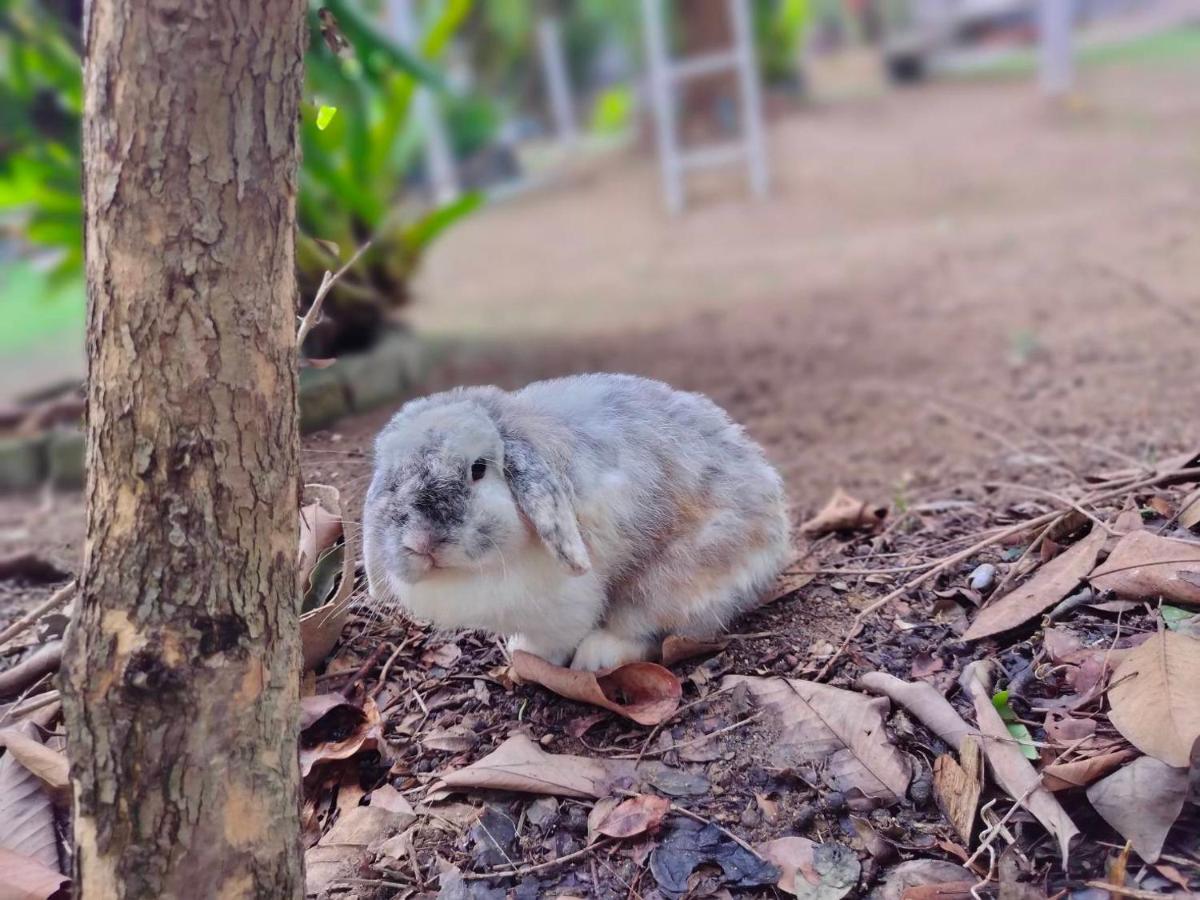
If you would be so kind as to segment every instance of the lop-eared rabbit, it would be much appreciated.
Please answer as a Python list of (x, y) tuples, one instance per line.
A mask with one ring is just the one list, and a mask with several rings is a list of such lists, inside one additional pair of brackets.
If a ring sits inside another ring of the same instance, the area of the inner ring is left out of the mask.
[(591, 374), (534, 383), (512, 393), (493, 387), (460, 388), (406, 403), (377, 437), (374, 473), (364, 508), (364, 551), (371, 594), (379, 604), (396, 603), (439, 628), (485, 629), (509, 637), (509, 648), (527, 650), (555, 663), (593, 671), (653, 657), (663, 635), (709, 636), (760, 601), (789, 559), (788, 518), (781, 479), (757, 445), (709, 398), (629, 375)]

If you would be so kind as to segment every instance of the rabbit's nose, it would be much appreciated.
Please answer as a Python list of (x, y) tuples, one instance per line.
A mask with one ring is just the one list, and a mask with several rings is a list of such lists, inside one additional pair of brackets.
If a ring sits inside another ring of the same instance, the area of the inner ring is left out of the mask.
[(411, 553), (421, 556), (431, 556), (437, 543), (432, 534), (426, 531), (408, 532), (401, 540), (402, 546)]

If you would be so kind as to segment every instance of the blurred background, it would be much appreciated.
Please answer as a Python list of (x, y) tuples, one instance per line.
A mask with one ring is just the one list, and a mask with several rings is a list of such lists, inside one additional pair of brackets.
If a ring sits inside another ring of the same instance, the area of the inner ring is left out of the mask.
[[(298, 274), (302, 314), (323, 277), (372, 242), (330, 292), (323, 319), (305, 343), (303, 381), (309, 475), (338, 479), (336, 447), (362, 447), (401, 397), (468, 380), (506, 384), (593, 368), (639, 372), (711, 394), (768, 446), (800, 506), (821, 499), (833, 482), (898, 495), (970, 470), (985, 446), (1029, 455), (1040, 440), (1117, 461), (1149, 457), (1197, 437), (1196, 361), (1200, 248), (1195, 212), (1200, 184), (1200, 4), (1192, 0), (331, 0), (311, 7), (299, 212)], [(79, 0), (0, 0), (0, 482), (9, 491), (79, 484), (81, 381), (85, 371), (79, 139), (81, 105)]]

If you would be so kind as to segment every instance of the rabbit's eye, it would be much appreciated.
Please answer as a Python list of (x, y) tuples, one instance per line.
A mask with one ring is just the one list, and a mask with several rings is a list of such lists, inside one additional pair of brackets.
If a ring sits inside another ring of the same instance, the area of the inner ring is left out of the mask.
[(487, 465), (485, 460), (481, 458), (476, 460), (471, 467), (471, 477), (473, 481), (478, 481), (482, 479), (486, 472)]

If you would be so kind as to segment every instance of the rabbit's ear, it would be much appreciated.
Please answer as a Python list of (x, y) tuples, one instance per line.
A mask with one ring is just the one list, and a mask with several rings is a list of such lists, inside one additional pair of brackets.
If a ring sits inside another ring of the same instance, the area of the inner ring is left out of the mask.
[(581, 576), (591, 568), (589, 556), (580, 534), (568, 484), (527, 441), (518, 437), (504, 436), (505, 473), (519, 509), (530, 520), (542, 541), (571, 572)]

